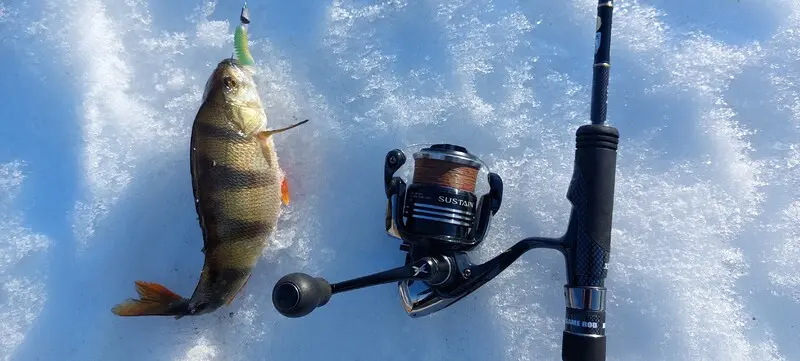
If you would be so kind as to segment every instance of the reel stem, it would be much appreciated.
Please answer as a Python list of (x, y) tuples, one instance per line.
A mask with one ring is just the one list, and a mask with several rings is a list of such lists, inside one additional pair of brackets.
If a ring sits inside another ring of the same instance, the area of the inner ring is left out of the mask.
[(464, 297), (495, 277), (516, 261), (520, 257), (525, 253), (534, 249), (553, 249), (565, 254), (566, 250), (564, 241), (559, 238), (529, 237), (518, 242), (500, 254), (485, 263), (467, 268), (468, 272), (473, 280), (464, 284), (464, 287), (458, 288), (454, 293), (464, 293)]

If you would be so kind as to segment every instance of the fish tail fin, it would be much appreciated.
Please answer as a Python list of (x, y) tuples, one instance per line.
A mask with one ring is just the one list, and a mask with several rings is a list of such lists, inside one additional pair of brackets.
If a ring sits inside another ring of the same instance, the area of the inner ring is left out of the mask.
[(112, 312), (119, 316), (176, 316), (176, 318), (180, 318), (188, 313), (188, 300), (159, 284), (141, 281), (135, 281), (136, 289), (140, 299), (138, 300), (130, 299), (126, 300), (112, 308)]

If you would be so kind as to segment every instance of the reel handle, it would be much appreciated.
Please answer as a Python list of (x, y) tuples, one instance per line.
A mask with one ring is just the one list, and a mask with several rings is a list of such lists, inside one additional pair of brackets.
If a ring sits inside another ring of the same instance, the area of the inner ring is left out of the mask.
[(332, 295), (332, 289), (330, 284), (324, 278), (315, 278), (307, 274), (301, 273), (292, 273), (286, 275), (279, 280), (274, 287), (272, 296), (274, 307), (283, 315), (287, 317), (294, 318), (305, 316), (318, 307), (326, 304)]
[(333, 284), (322, 278), (316, 278), (304, 273), (293, 273), (285, 275), (274, 285), (272, 298), (275, 309), (284, 316), (294, 318), (305, 316), (312, 312), (315, 308), (325, 305), (334, 294), (377, 285), (405, 280), (419, 280), (436, 283), (444, 282), (451, 276), (451, 263), (437, 257), (424, 257), (416, 262), (397, 268)]

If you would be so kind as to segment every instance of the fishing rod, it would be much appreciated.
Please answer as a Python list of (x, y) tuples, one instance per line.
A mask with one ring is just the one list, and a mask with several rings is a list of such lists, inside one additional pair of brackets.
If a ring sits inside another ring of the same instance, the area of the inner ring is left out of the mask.
[[(473, 292), (497, 276), (525, 253), (534, 249), (558, 250), (564, 256), (567, 275), (564, 291), (566, 312), (562, 341), (562, 361), (604, 361), (606, 357), (606, 280), (611, 249), (611, 233), (619, 130), (606, 124), (613, 1), (598, 0), (590, 118), (591, 122), (577, 129), (573, 173), (566, 196), (572, 205), (566, 232), (559, 238), (531, 237), (523, 239), (485, 263), (474, 264), (468, 254), (481, 244), (488, 231), (491, 219), (500, 209), (503, 193), (503, 179), (461, 145), (435, 144), (413, 153), (413, 178), (410, 186), (395, 173), (407, 163), (406, 153), (398, 148), (385, 154), (384, 181), (387, 202), (386, 233), (402, 240), (400, 248), (405, 254), (405, 266), (337, 283), (302, 273), (291, 273), (281, 278), (274, 286), (272, 297), (275, 310), (287, 317), (301, 317), (328, 303), (334, 294), (397, 281), (404, 310), (412, 317), (426, 316), (444, 309)], [(475, 193), (479, 173), (485, 170), (489, 191), (479, 197)]]

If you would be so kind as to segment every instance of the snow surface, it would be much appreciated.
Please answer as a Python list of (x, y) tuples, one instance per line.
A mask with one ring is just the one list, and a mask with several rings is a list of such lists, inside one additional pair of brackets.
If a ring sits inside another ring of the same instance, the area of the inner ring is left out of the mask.
[[(588, 122), (595, 0), (539, 1), (496, 0), (408, 1), (307, 0), (250, 2), (252, 52), (259, 65), (258, 83), (272, 125), (286, 125), (305, 117), (312, 121), (276, 138), (282, 164), (290, 177), (293, 204), (283, 214), (280, 229), (243, 293), (230, 308), (198, 318), (118, 318), (109, 311), (114, 304), (135, 294), (133, 280), (155, 281), (188, 296), (195, 286), (202, 261), (200, 233), (192, 201), (188, 167), (188, 136), (206, 78), (215, 63), (232, 53), (232, 36), (241, 3), (233, 1), (58, 0), (0, 1), (0, 37), (3, 67), (0, 148), (0, 353), (5, 360), (437, 360), (560, 360), (565, 272), (561, 256), (551, 251), (531, 252), (482, 289), (441, 313), (413, 320), (402, 311), (395, 286), (388, 285), (334, 296), (330, 303), (302, 319), (284, 319), (272, 308), (270, 294), (275, 281), (288, 272), (303, 271), (337, 281), (397, 266), (403, 261), (396, 242), (383, 234), (382, 164), (386, 151), (409, 144), (442, 141), (462, 144), (480, 155), (506, 182), (504, 203), (479, 258), (486, 259), (526, 236), (562, 234), (570, 208), (565, 196), (572, 166), (575, 129)], [(621, 133), (609, 279), (608, 360), (800, 360), (800, 107), (800, 2), (787, 0), (629, 1), (615, 3), (609, 120)]]

